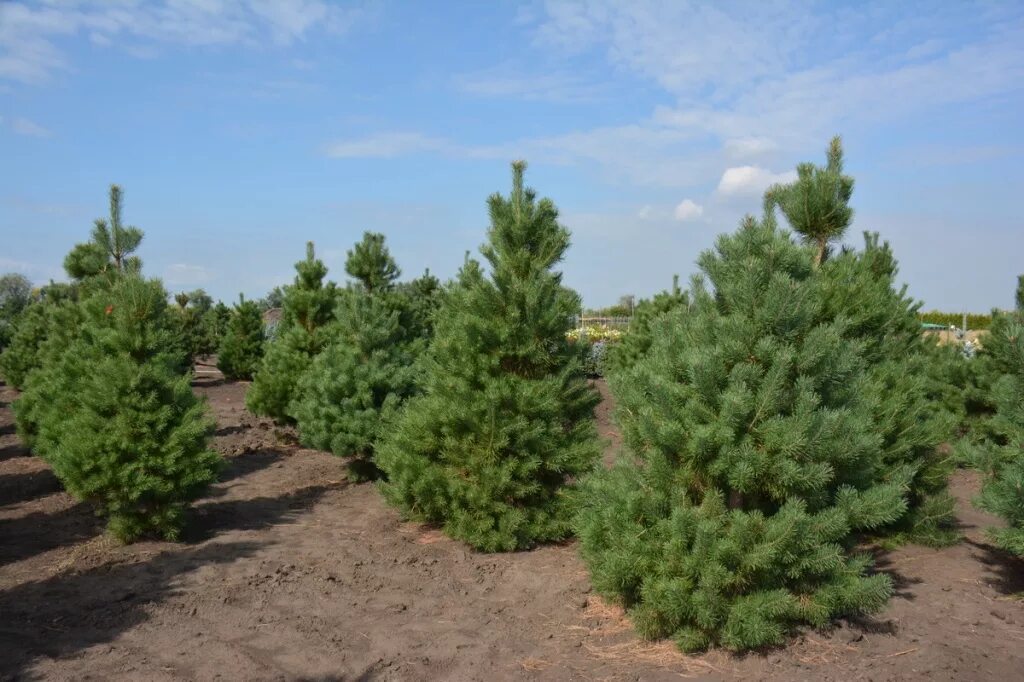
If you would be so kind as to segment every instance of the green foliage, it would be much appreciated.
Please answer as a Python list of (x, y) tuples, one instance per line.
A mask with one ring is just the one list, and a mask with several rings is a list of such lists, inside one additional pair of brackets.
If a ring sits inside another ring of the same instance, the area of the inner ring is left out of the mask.
[(401, 272), (385, 245), (385, 236), (379, 233), (365, 232), (362, 241), (356, 244), (347, 254), (346, 271), (351, 277), (360, 282), (364, 290), (370, 293), (391, 288)]
[(106, 275), (118, 275), (124, 273), (138, 274), (141, 270), (141, 259), (130, 254), (137, 250), (143, 238), (143, 231), (136, 227), (122, 225), (122, 189), (116, 185), (111, 185), (109, 195), (110, 209), (108, 218), (95, 220), (90, 241), (75, 246), (65, 259), (64, 268), (73, 279), (84, 282)]
[(133, 276), (120, 278), (109, 290), (97, 292), (76, 308), (83, 318), (72, 341), (58, 344), (52, 335), (46, 343), (53, 356), (32, 374), (26, 392), (15, 404), (20, 429), (31, 431), (32, 448), (48, 462), (69, 493), (96, 506), (98, 512), (108, 517), (108, 529), (121, 540), (130, 541), (151, 533), (171, 540), (178, 537), (188, 505), (215, 479), (221, 459), (206, 446), (214, 425), (203, 404), (192, 394), (189, 374), (182, 371), (183, 362), (175, 344), (173, 324), (168, 315), (165, 292), (158, 281), (145, 281)]
[(904, 476), (907, 471), (913, 471), (908, 496), (910, 511), (892, 527), (877, 530), (881, 534), (892, 535), (895, 540), (910, 540), (930, 545), (948, 545), (959, 537), (954, 530), (953, 499), (947, 490), (947, 479), (954, 465), (951, 455), (940, 452), (940, 447), (952, 437), (958, 414), (944, 410), (939, 394), (945, 387), (935, 384), (929, 368), (936, 354), (928, 351), (930, 342), (922, 335), (917, 316), (918, 304), (906, 294), (906, 287), (896, 287), (897, 264), (888, 243), (879, 243), (878, 234), (865, 233), (865, 248), (861, 251), (845, 250), (821, 266), (825, 306), (831, 318), (848, 320), (850, 335), (861, 342), (869, 376), (866, 398), (871, 402), (874, 428), (881, 435), (885, 464), (891, 475)]
[(283, 307), (284, 299), (284, 290), (281, 286), (276, 286), (262, 299), (257, 303), (262, 311)]
[(766, 199), (770, 204), (778, 206), (794, 230), (807, 242), (815, 246), (815, 265), (820, 264), (826, 259), (831, 242), (840, 239), (853, 219), (853, 210), (849, 205), (854, 185), (854, 178), (843, 174), (843, 154), (840, 136), (836, 136), (831, 140), (827, 155), (827, 166), (821, 167), (809, 162), (799, 164), (797, 168), (798, 180), (787, 185), (775, 185), (766, 192)]
[(767, 211), (763, 221), (747, 218), (738, 232), (718, 238), (715, 249), (701, 254), (698, 263), (714, 293), (696, 278), (687, 310), (680, 307), (655, 321), (651, 349), (633, 368), (611, 376), (624, 438), (635, 458), (623, 459), (613, 470), (597, 472), (587, 479), (577, 526), (583, 554), (599, 592), (626, 604), (642, 636), (671, 637), (686, 651), (720, 645), (736, 651), (780, 643), (795, 624), (823, 625), (838, 615), (878, 610), (892, 591), (888, 575), (868, 575), (869, 560), (849, 553), (855, 531), (883, 527), (905, 514), (907, 476), (887, 475), (882, 439), (873, 426), (872, 404), (864, 398), (872, 386), (862, 345), (847, 320), (834, 317), (826, 305), (814, 252), (794, 243)]
[(218, 351), (218, 367), (227, 379), (251, 379), (259, 366), (264, 353), (264, 348), (262, 318), (256, 302), (244, 300), (244, 296), (240, 296), (239, 303), (235, 306), (229, 324)]
[(39, 352), (50, 334), (56, 330), (63, 342), (73, 338), (76, 329), (72, 320), (60, 318), (67, 312), (59, 308), (69, 306), (93, 293), (109, 290), (124, 275), (138, 274), (142, 262), (129, 254), (138, 248), (143, 236), (142, 231), (134, 227), (124, 227), (121, 223), (121, 189), (112, 184), (110, 194), (110, 219), (96, 220), (90, 242), (75, 246), (65, 259), (65, 269), (74, 282), (70, 285), (52, 283), (42, 289), (39, 303), (26, 309), (24, 319), (19, 321), (19, 329), (12, 335), (9, 346), (0, 357), (0, 371), (7, 382), (18, 388), (23, 388), (30, 372), (43, 364)]
[(688, 304), (688, 296), (686, 292), (681, 291), (678, 285), (678, 276), (674, 276), (671, 290), (664, 291), (656, 295), (651, 299), (645, 299), (635, 306), (635, 310), (628, 329), (622, 339), (614, 344), (610, 344), (605, 353), (604, 367), (608, 374), (629, 369), (644, 357), (650, 348), (653, 340), (653, 323), (664, 314), (679, 309), (685, 309)]
[(0, 357), (0, 370), (9, 384), (20, 390), (25, 389), (33, 372), (40, 369), (62, 352), (77, 334), (81, 319), (80, 311), (74, 302), (66, 299), (48, 300), (31, 305), (22, 317), (11, 344)]
[[(922, 323), (939, 324), (948, 327), (953, 326), (959, 328), (963, 325), (963, 313), (949, 313), (932, 310), (918, 313), (918, 320)], [(967, 323), (968, 329), (975, 330), (986, 330), (990, 328), (992, 321), (992, 314), (986, 314), (968, 313), (967, 318)]]
[(199, 356), (215, 353), (220, 345), (230, 317), (230, 310), (222, 304), (216, 308), (211, 297), (201, 288), (188, 293), (182, 292), (175, 295), (176, 308), (173, 312), (177, 325), (181, 344), (188, 354), (189, 365)]
[(270, 343), (246, 397), (246, 405), (252, 412), (269, 416), (279, 421), (288, 421), (292, 419), (289, 411), (299, 379), (309, 366), (315, 356), (321, 352), (326, 342), (324, 327), (332, 320), (337, 294), (334, 283), (323, 283), (328, 270), (323, 262), (316, 258), (313, 243), (308, 242), (306, 252), (306, 258), (295, 265), (297, 274), (293, 284), (285, 288), (283, 304), (283, 316), (275, 337)]
[(1024, 557), (1024, 312), (1019, 311), (1002, 316), (1004, 321), (991, 333), (993, 343), (1002, 350), (1000, 358), (1007, 370), (993, 385), (992, 393), (997, 410), (990, 423), (993, 439), (979, 448), (976, 461), (980, 469), (988, 475), (978, 502), (980, 507), (1005, 519), (1008, 523), (1008, 528), (990, 529), (989, 533), (998, 546)]
[[(421, 327), (429, 322), (428, 303), (419, 299), (428, 296), (431, 285), (435, 290), (438, 282), (423, 282), (396, 292), (394, 279), (399, 271), (385, 246), (382, 235), (366, 233), (362, 241), (349, 251), (345, 270), (358, 280), (341, 299), (336, 310), (336, 320), (327, 328), (331, 339), (324, 351), (316, 356), (300, 380), (289, 413), (296, 420), (303, 443), (313, 448), (328, 449), (338, 456), (350, 456), (349, 477), (353, 480), (375, 479), (379, 474), (372, 460), (375, 442), (392, 421), (399, 407), (414, 390), (414, 364), (426, 341), (420, 328), (407, 329), (402, 323), (403, 311), (408, 322), (418, 322)], [(416, 293), (417, 308), (410, 306)]]
[(569, 245), (569, 232), (557, 222), (557, 209), (549, 199), (537, 200), (534, 191), (523, 186), (524, 162), (514, 163), (512, 196), (492, 195), (489, 199), (491, 226), (482, 253), (490, 265), (490, 277), (468, 256), (455, 286), (447, 291), (435, 319), (435, 337), (423, 361), (418, 396), (413, 397), (376, 452), (376, 462), (389, 479), (381, 487), (386, 498), (409, 516), (442, 525), (447, 534), (485, 551), (512, 550), (567, 536), (575, 504), (572, 481), (593, 468), (600, 453), (592, 416), (598, 397), (582, 375), (580, 351), (565, 338), (580, 299), (561, 284), (561, 274), (553, 270)]
[(8, 273), (0, 277), (0, 353), (9, 344), (15, 332), (18, 320), (24, 311), (32, 301), (32, 289), (30, 281), (23, 275), (16, 273)]

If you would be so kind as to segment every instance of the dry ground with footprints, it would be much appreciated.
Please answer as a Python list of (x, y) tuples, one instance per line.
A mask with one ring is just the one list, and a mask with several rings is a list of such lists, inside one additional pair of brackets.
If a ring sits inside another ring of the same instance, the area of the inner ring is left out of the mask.
[[(991, 549), (981, 530), (996, 520), (969, 506), (979, 482), (971, 472), (958, 471), (953, 480), (965, 542), (942, 551), (913, 546), (877, 552), (877, 567), (893, 575), (898, 591), (884, 611), (874, 617), (842, 622), (826, 632), (803, 631), (786, 647), (735, 657), (720, 651), (686, 657), (669, 644), (638, 641), (622, 611), (593, 595), (574, 541), (513, 554), (478, 554), (427, 526), (405, 522), (383, 502), (372, 484), (349, 484), (338, 458), (297, 446), (294, 433), (244, 411), (245, 383), (226, 383), (206, 365), (196, 381), (196, 391), (207, 397), (219, 423), (214, 445), (228, 460), (220, 482), (196, 505), (187, 535), (182, 543), (144, 542), (122, 547), (107, 537), (88, 507), (65, 494), (45, 463), (29, 454), (16, 439), (10, 403), (17, 395), (0, 383), (0, 679), (95, 680), (674, 680), (682, 678), (733, 680), (1010, 680), (1024, 676), (1024, 603), (1015, 596), (1024, 589), (1024, 563)], [(604, 399), (599, 411), (600, 429), (608, 444), (607, 463), (622, 443), (610, 419), (612, 401), (601, 382)]]

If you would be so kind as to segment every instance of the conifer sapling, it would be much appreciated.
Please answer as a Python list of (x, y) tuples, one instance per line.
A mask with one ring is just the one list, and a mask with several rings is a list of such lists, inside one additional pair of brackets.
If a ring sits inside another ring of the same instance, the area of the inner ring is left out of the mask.
[(386, 498), (409, 516), (441, 525), (447, 534), (486, 551), (512, 550), (567, 536), (574, 507), (573, 481), (594, 467), (599, 451), (592, 414), (598, 398), (583, 376), (581, 353), (565, 338), (580, 299), (561, 284), (561, 274), (554, 269), (569, 246), (569, 232), (557, 222), (558, 211), (549, 199), (540, 199), (523, 184), (524, 162), (515, 162), (511, 196), (492, 195), (489, 200), (491, 226), (482, 252), (490, 267), (489, 277), (475, 261), (467, 259), (456, 285), (447, 292), (435, 318), (435, 335), (418, 381), (421, 394), (412, 398), (376, 453), (376, 462), (388, 478), (381, 488)]

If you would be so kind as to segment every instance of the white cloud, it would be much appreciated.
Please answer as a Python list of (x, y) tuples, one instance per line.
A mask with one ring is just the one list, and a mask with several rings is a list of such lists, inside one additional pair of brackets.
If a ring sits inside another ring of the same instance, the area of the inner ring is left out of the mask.
[(725, 170), (718, 184), (717, 191), (720, 195), (728, 197), (735, 196), (741, 196), (746, 197), (760, 194), (772, 184), (791, 182), (796, 179), (796, 172), (792, 171), (780, 173), (774, 173), (764, 168), (749, 166), (732, 167)]
[[(52, 132), (40, 125), (26, 118), (12, 118), (9, 123), (11, 130), (17, 134), (25, 136), (44, 138), (48, 138), (52, 136)], [(0, 122), (4, 121), (0, 118)]]
[(213, 273), (208, 269), (203, 266), (179, 263), (175, 263), (166, 267), (164, 271), (164, 279), (166, 283), (173, 285), (183, 285), (187, 286), (204, 284), (213, 279)]
[(766, 137), (746, 136), (748, 137), (731, 138), (726, 140), (724, 144), (724, 149), (727, 155), (731, 157), (740, 159), (761, 156), (777, 150), (779, 146), (771, 139)]
[(344, 32), (368, 13), (360, 6), (345, 7), (323, 0), (295, 0), (291, 3), (268, 0), (248, 0), (237, 2), (165, 0), (145, 3), (86, 0), (81, 2), (35, 5), (19, 2), (0, 2), (0, 77), (28, 83), (44, 82), (56, 71), (69, 66), (63, 52), (54, 44), (58, 38), (83, 34), (96, 46), (114, 46), (136, 56), (153, 56), (158, 45), (177, 46), (259, 46), (269, 41), (277, 45), (287, 45), (303, 40), (314, 31)]
[(428, 136), (413, 132), (387, 132), (361, 138), (334, 142), (328, 145), (325, 151), (327, 156), (335, 158), (391, 158), (411, 154), (427, 152), (439, 152), (453, 149), (453, 145), (445, 139)]
[(675, 220), (682, 222), (691, 221), (699, 218), (703, 215), (704, 211), (703, 207), (690, 199), (685, 199), (675, 207), (674, 214)]
[(528, 73), (518, 72), (507, 67), (497, 68), (457, 75), (453, 80), (455, 88), (464, 93), (483, 97), (512, 98), (530, 101), (567, 102), (577, 103), (594, 101), (601, 98), (605, 90), (604, 86), (581, 78), (578, 74), (562, 71), (543, 73)]

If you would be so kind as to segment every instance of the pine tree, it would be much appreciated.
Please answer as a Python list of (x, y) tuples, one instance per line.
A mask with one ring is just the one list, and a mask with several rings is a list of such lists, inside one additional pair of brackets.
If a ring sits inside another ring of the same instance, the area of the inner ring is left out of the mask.
[(826, 305), (833, 318), (843, 317), (849, 321), (852, 333), (862, 342), (871, 380), (867, 396), (872, 402), (875, 428), (882, 437), (888, 474), (903, 477), (908, 469), (914, 472), (910, 482), (909, 513), (893, 526), (879, 531), (893, 542), (908, 540), (934, 546), (948, 545), (960, 537), (954, 528), (954, 499), (947, 489), (948, 478), (954, 466), (953, 456), (941, 452), (940, 447), (951, 439), (957, 419), (954, 413), (944, 409), (941, 395), (946, 389), (936, 378), (930, 366), (941, 359), (921, 332), (918, 311), (920, 303), (907, 296), (906, 286), (896, 287), (897, 263), (888, 243), (880, 243), (877, 233), (865, 233), (865, 248), (859, 252), (846, 249), (822, 266)]
[(315, 358), (300, 380), (290, 410), (297, 423), (302, 441), (307, 446), (329, 450), (340, 456), (350, 456), (349, 477), (353, 480), (367, 480), (379, 476), (373, 461), (374, 444), (391, 423), (401, 403), (413, 393), (416, 361), (425, 343), (425, 339), (402, 325), (402, 308), (408, 308), (408, 297), (396, 290), (394, 281), (401, 273), (384, 244), (384, 235), (367, 232), (348, 254), (345, 271), (357, 281), (337, 305), (336, 320), (329, 328), (330, 341), (324, 351)]
[(85, 282), (103, 275), (116, 275), (124, 273), (138, 274), (141, 270), (141, 260), (132, 254), (138, 249), (143, 237), (143, 232), (138, 227), (122, 225), (122, 207), (123, 191), (118, 185), (111, 185), (109, 195), (110, 210), (108, 219), (97, 219), (94, 224), (90, 241), (76, 246), (65, 259), (64, 268), (73, 279)]
[(203, 404), (191, 391), (190, 374), (181, 370), (182, 362), (174, 344), (173, 324), (168, 315), (165, 291), (159, 283), (130, 276), (119, 279), (109, 290), (96, 292), (80, 306), (84, 319), (78, 334), (59, 356), (39, 370), (23, 397), (14, 404), (20, 419), (26, 409), (34, 412), (37, 429), (32, 448), (47, 460), (67, 490), (77, 498), (93, 503), (108, 519), (110, 533), (127, 542), (152, 533), (171, 540), (178, 537), (187, 507), (216, 477), (221, 458), (206, 446), (214, 425)]
[(843, 156), (841, 138), (836, 136), (831, 141), (827, 154), (827, 164), (822, 168), (809, 162), (799, 164), (797, 168), (798, 179), (790, 184), (772, 186), (767, 193), (768, 199), (780, 208), (795, 231), (807, 242), (815, 246), (815, 264), (819, 265), (827, 258), (831, 244), (841, 238), (852, 221), (853, 211), (849, 204), (854, 184), (853, 177), (843, 174)]
[(269, 416), (279, 421), (291, 421), (289, 410), (299, 378), (308, 368), (313, 358), (321, 352), (326, 342), (324, 328), (332, 319), (337, 296), (335, 285), (323, 281), (328, 271), (324, 263), (316, 258), (313, 243), (308, 242), (306, 252), (306, 258), (295, 265), (297, 275), (293, 284), (285, 288), (282, 319), (274, 339), (269, 345), (246, 397), (246, 405), (252, 412)]
[(255, 302), (245, 300), (244, 296), (240, 295), (239, 302), (235, 307), (226, 332), (219, 348), (217, 365), (226, 378), (231, 380), (244, 379), (251, 379), (259, 366), (264, 350), (262, 317)]
[(134, 227), (124, 227), (121, 223), (122, 192), (118, 186), (112, 184), (110, 192), (110, 218), (95, 220), (90, 242), (76, 245), (64, 260), (64, 269), (73, 282), (69, 285), (52, 283), (43, 289), (40, 303), (27, 312), (20, 331), (16, 332), (0, 359), (0, 372), (11, 385), (23, 390), (32, 370), (39, 368), (42, 363), (40, 350), (48, 337), (53, 333), (59, 334), (61, 344), (68, 342), (75, 331), (75, 322), (68, 317), (70, 308), (74, 308), (77, 301), (97, 291), (108, 289), (124, 274), (138, 273), (141, 268), (141, 261), (131, 254), (138, 248), (143, 237), (142, 231)]
[(376, 452), (376, 461), (389, 480), (381, 486), (385, 497), (409, 516), (442, 525), (446, 533), (485, 551), (512, 550), (567, 536), (574, 507), (573, 481), (594, 467), (599, 451), (592, 414), (598, 398), (583, 376), (580, 353), (565, 338), (580, 299), (561, 285), (561, 274), (553, 270), (569, 246), (569, 232), (557, 222), (557, 209), (549, 199), (537, 200), (534, 191), (523, 186), (524, 161), (513, 163), (513, 188), (508, 199), (496, 193), (489, 198), (491, 226), (482, 253), (490, 265), (489, 278), (475, 261), (467, 260), (456, 286), (447, 292), (435, 319), (435, 336), (418, 381), (421, 395), (413, 398)]
[(866, 233), (864, 251), (841, 250), (833, 259), (833, 243), (841, 239), (852, 220), (854, 210), (849, 206), (854, 184), (853, 178), (843, 173), (843, 152), (840, 137), (834, 137), (828, 149), (826, 166), (799, 164), (797, 181), (769, 189), (765, 196), (769, 206), (778, 206), (791, 226), (815, 251), (814, 263), (823, 278), (825, 305), (834, 319), (847, 318), (852, 333), (863, 343), (871, 381), (868, 396), (873, 402), (874, 423), (885, 447), (887, 470), (883, 478), (903, 478), (908, 470), (915, 472), (910, 481), (910, 513), (891, 528), (878, 530), (893, 541), (911, 540), (931, 545), (949, 544), (959, 537), (953, 529), (953, 499), (947, 490), (947, 481), (953, 467), (953, 457), (940, 454), (939, 446), (951, 438), (956, 417), (942, 410), (936, 394), (942, 389), (932, 383), (928, 366), (932, 361), (917, 315), (920, 304), (907, 296), (906, 287), (896, 287), (897, 262), (888, 244), (879, 244), (878, 234)]
[(976, 459), (977, 466), (988, 475), (977, 504), (982, 508), (1004, 518), (1008, 523), (1008, 528), (990, 529), (989, 533), (997, 545), (1018, 555), (1024, 556), (1024, 305), (1018, 311), (1005, 315), (1002, 322), (989, 335), (1002, 349), (1001, 359), (1008, 371), (994, 382), (992, 391), (996, 412), (989, 424), (992, 440), (980, 446)]
[(871, 406), (863, 397), (870, 383), (860, 345), (846, 321), (834, 318), (825, 307), (815, 266), (818, 253), (800, 246), (778, 228), (770, 210), (760, 222), (748, 217), (738, 232), (719, 237), (715, 249), (701, 254), (698, 263), (704, 277), (695, 279), (688, 309), (677, 308), (660, 319), (649, 352), (630, 370), (611, 376), (624, 438), (634, 456), (587, 479), (577, 527), (596, 590), (626, 605), (640, 634), (649, 638), (671, 637), (687, 652), (717, 645), (738, 651), (782, 642), (789, 629), (800, 622), (820, 626), (838, 615), (874, 611), (884, 604), (892, 589), (888, 575), (868, 575), (869, 559), (849, 553), (853, 532), (893, 522), (905, 512), (904, 481), (878, 482), (884, 469), (881, 439), (872, 427)]
[(655, 321), (672, 310), (688, 307), (688, 294), (680, 290), (678, 283), (678, 276), (674, 276), (671, 290), (661, 292), (649, 300), (643, 300), (635, 306), (628, 330), (621, 340), (610, 346), (606, 354), (604, 366), (608, 373), (627, 370), (641, 360), (650, 348), (653, 340)]

